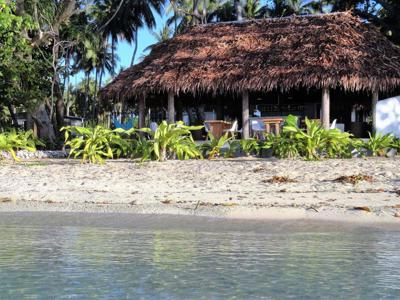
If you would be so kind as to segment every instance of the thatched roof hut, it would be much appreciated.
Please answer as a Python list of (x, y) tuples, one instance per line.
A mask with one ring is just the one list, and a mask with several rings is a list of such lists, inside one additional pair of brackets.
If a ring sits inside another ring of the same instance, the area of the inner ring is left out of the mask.
[(144, 97), (149, 94), (169, 93), (169, 104), (173, 105), (173, 95), (184, 93), (245, 93), (255, 91), (287, 90), (297, 88), (319, 88), (324, 90), (325, 104), (329, 106), (329, 89), (342, 89), (348, 91), (388, 91), (400, 86), (400, 48), (389, 41), (377, 28), (348, 12), (329, 14), (302, 16), (200, 25), (155, 46), (149, 55), (140, 63), (122, 72), (100, 92), (102, 99), (114, 100)]
[(348, 12), (320, 15), (301, 16), (212, 24), (193, 27), (188, 31), (154, 47), (151, 53), (139, 64), (122, 72), (115, 80), (103, 89), (101, 97), (111, 99), (128, 98), (149, 93), (170, 92), (177, 94), (184, 92), (214, 92), (269, 91), (273, 89), (285, 90), (302, 87), (309, 88), (340, 88), (353, 91), (378, 89), (383, 92), (400, 86), (400, 47), (393, 44), (374, 27)]

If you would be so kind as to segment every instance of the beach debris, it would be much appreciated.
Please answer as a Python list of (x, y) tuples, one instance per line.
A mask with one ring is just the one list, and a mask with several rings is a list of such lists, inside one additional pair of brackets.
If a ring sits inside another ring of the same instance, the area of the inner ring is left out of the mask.
[(0, 199), (0, 203), (5, 203), (12, 202), (12, 199), (8, 197), (1, 197)]
[(196, 205), (195, 210), (200, 206), (216, 206), (231, 207), (239, 205), (238, 203), (232, 202), (215, 203), (209, 202), (201, 202), (199, 201)]
[(398, 212), (397, 211), (394, 215), (394, 217), (399, 218), (400, 218), (400, 213)]
[(167, 199), (160, 202), (163, 204), (171, 204), (172, 202), (172, 200)]
[(257, 173), (261, 172), (265, 170), (263, 167), (259, 166), (257, 167), (255, 167), (252, 171), (252, 172)]
[(360, 210), (368, 212), (372, 212), (371, 208), (370, 208), (367, 206), (356, 206), (352, 208), (355, 210)]
[(217, 204), (227, 207), (231, 207), (236, 206), (239, 204), (237, 203), (230, 202), (228, 203), (219, 203)]
[(198, 209), (196, 208), (198, 208), (200, 204), (200, 200), (198, 200), (194, 209), (194, 211)]
[(297, 181), (293, 179), (288, 177), (289, 176), (274, 176), (271, 178), (263, 180), (264, 183), (293, 183), (297, 182)]
[(349, 183), (355, 185), (360, 182), (362, 181), (373, 182), (373, 177), (369, 175), (357, 174), (359, 175), (347, 175), (341, 176), (334, 180), (334, 181), (344, 183)]
[(131, 205), (136, 205), (136, 202), (138, 201), (134, 200), (129, 203)]
[(381, 188), (377, 189), (367, 189), (364, 191), (359, 191), (362, 193), (380, 193), (387, 192), (383, 189)]
[(314, 210), (315, 212), (319, 212), (315, 207), (311, 206), (305, 209), (308, 210)]

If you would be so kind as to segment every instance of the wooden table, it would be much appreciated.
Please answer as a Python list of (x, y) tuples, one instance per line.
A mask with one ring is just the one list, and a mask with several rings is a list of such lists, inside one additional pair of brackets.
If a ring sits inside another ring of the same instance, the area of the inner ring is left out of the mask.
[(203, 123), (208, 123), (210, 127), (210, 131), (213, 136), (218, 139), (222, 136), (224, 135), (224, 130), (230, 129), (232, 125), (232, 123), (221, 120), (207, 120)]
[(272, 118), (265, 117), (267, 118), (263, 118), (262, 121), (263, 122), (265, 126), (265, 130), (267, 133), (271, 133), (271, 126), (274, 127), (274, 131), (275, 135), (279, 135), (281, 130), (281, 124), (284, 123), (284, 119), (280, 117), (270, 117)]

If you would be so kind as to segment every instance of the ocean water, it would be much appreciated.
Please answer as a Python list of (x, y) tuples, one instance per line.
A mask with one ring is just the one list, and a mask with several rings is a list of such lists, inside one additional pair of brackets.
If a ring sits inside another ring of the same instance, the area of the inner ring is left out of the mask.
[(313, 223), (302, 221), (279, 222), (231, 221), (190, 217), (162, 217), (107, 214), (70, 214), (52, 213), (20, 214), (1, 213), (0, 218), (0, 299), (300, 299), (304, 298), (345, 299), (400, 299), (400, 231), (395, 227), (350, 225), (335, 223)]

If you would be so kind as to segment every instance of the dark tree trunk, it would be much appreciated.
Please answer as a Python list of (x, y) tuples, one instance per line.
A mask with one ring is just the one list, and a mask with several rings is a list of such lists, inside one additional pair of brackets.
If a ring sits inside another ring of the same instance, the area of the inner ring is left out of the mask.
[(12, 126), (17, 127), (18, 127), (18, 123), (17, 116), (15, 111), (15, 107), (10, 103), (8, 103), (7, 106), (11, 116), (12, 120)]
[(101, 89), (102, 85), (103, 70), (100, 71), (99, 84), (99, 91)]
[(136, 29), (134, 39), (135, 39), (134, 44), (134, 49), (131, 61), (131, 66), (135, 65), (134, 64), (135, 59), (138, 47), (138, 29)]
[(56, 98), (55, 107), (55, 118), (56, 126), (53, 126), (57, 129), (56, 131), (56, 135), (60, 137), (60, 131), (59, 131), (64, 125), (65, 104), (64, 101), (61, 89), (60, 82), (60, 80), (57, 73), (55, 76), (55, 94)]
[(115, 76), (115, 50), (114, 52), (115, 42), (113, 38), (111, 40), (111, 50), (112, 54), (111, 52), (112, 64), (113, 64), (111, 73), (111, 77), (114, 78)]
[(58, 98), (55, 105), (56, 107), (56, 113), (57, 131), (57, 135), (61, 134), (60, 133), (60, 129), (64, 126), (64, 121), (65, 107), (64, 102), (62, 98)]
[(88, 71), (86, 74), (86, 78), (85, 95), (85, 101), (83, 114), (83, 118), (86, 118), (86, 114), (88, 109), (89, 99), (90, 78), (90, 74)]
[(198, 8), (200, 0), (193, 0), (193, 11), (192, 22), (191, 20), (192, 25), (197, 25), (199, 22), (198, 15), (199, 17), (199, 12)]
[(98, 73), (98, 69), (96, 69), (95, 72), (95, 80), (94, 95), (93, 99), (92, 116), (92, 121), (95, 121), (95, 116), (97, 115), (96, 110), (97, 112), (97, 91)]

